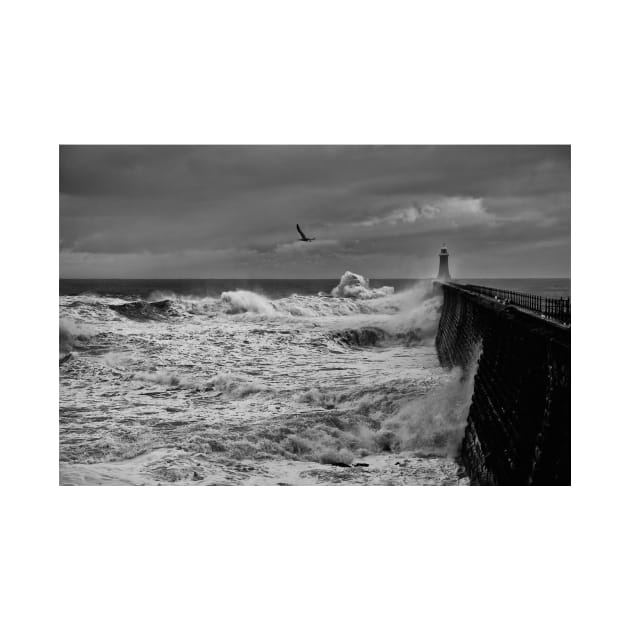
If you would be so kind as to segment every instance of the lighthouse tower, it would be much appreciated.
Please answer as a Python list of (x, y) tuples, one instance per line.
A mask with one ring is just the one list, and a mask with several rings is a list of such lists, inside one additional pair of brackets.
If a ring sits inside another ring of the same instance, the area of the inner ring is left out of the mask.
[(437, 279), (440, 280), (447, 281), (451, 279), (449, 271), (448, 261), (449, 255), (445, 244), (443, 244), (440, 251), (439, 258), (439, 269)]

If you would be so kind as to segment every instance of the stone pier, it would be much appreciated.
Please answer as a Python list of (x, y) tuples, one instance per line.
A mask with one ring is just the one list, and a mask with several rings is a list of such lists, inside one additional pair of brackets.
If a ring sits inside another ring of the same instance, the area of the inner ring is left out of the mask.
[(442, 291), (444, 299), (436, 341), (437, 351), (441, 364), (446, 367), (460, 366), (465, 370), (473, 369), (477, 348), (481, 348), (474, 384), (474, 391), (461, 450), (461, 457), (473, 483), (485, 485), (571, 485), (570, 370), (570, 326), (529, 311), (497, 296), (493, 297), (454, 283), (435, 281), (436, 290)]

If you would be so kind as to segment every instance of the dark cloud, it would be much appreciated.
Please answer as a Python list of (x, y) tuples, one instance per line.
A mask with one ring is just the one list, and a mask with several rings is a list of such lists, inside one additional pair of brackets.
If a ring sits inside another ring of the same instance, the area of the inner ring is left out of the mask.
[[(466, 257), (470, 277), (501, 255), (502, 261), (495, 275), (502, 275), (501, 269), (510, 269), (512, 275), (531, 276), (533, 267), (545, 275), (570, 275), (570, 146), (451, 146), (429, 147), (399, 146), (61, 146), (60, 151), (60, 227), (62, 275), (105, 276), (168, 276), (175, 266), (179, 275), (226, 276), (337, 275), (351, 267), (372, 276), (395, 277), (399, 268), (406, 275), (426, 276), (434, 273), (435, 250), (446, 240), (454, 253)], [(295, 224), (299, 221), (328, 245), (309, 250), (295, 245)], [(524, 247), (534, 248), (549, 242), (556, 243), (556, 250), (544, 256), (546, 270), (517, 253)], [(397, 267), (396, 254), (404, 258)]]

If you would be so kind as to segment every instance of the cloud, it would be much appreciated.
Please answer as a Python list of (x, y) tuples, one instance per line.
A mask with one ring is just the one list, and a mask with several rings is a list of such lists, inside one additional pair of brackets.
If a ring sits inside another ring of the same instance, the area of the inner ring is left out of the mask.
[(422, 211), (415, 206), (411, 206), (407, 207), (401, 208), (392, 211), (383, 216), (377, 216), (357, 223), (357, 225), (370, 227), (381, 224), (395, 225), (399, 223), (413, 223), (421, 217), (423, 216)]
[(308, 254), (314, 251), (319, 251), (323, 249), (329, 249), (339, 245), (339, 241), (332, 239), (327, 239), (317, 240), (306, 243), (300, 241), (296, 241), (289, 243), (283, 243), (275, 247), (274, 252), (278, 254), (294, 254), (292, 253)]
[(411, 224), (424, 221), (440, 221), (445, 225), (456, 223), (460, 221), (469, 222), (492, 222), (496, 219), (488, 213), (483, 203), (483, 199), (475, 198), (452, 197), (441, 199), (433, 204), (429, 203), (422, 204), (416, 202), (406, 206), (400, 207), (355, 223), (354, 225), (365, 227), (372, 227), (382, 225), (394, 226), (398, 224)]
[(427, 204), (420, 207), (420, 213), (423, 217), (431, 219), (438, 215), (442, 211), (436, 206), (434, 206)]
[(112, 253), (77, 251), (61, 251), (60, 256), (60, 276), (68, 278), (135, 278), (139, 277), (144, 278), (156, 277), (161, 278), (181, 278), (189, 276), (206, 278), (217, 277), (228, 277), (236, 272), (236, 276), (247, 277), (247, 269), (251, 267), (259, 256), (257, 251), (245, 249), (223, 249), (221, 250), (194, 250), (154, 253), (145, 251), (128, 253)]
[[(176, 268), (179, 275), (243, 277), (243, 270), (261, 277), (285, 277), (290, 263), (292, 275), (339, 275), (332, 265), (344, 270), (360, 262), (359, 272), (377, 277), (394, 277), (410, 266), (396, 263), (405, 250), (410, 257), (414, 249), (432, 252), (444, 241), (463, 252), (473, 251), (478, 260), (489, 262), (522, 245), (533, 247), (546, 232), (570, 237), (570, 146), (61, 146), (60, 151), (60, 262), (63, 276), (158, 277)], [(570, 247), (561, 244), (553, 261), (558, 275), (570, 265)], [(319, 239), (309, 244), (295, 242), (295, 222)], [(525, 261), (520, 275), (530, 274)], [(202, 253), (224, 251), (220, 257)]]

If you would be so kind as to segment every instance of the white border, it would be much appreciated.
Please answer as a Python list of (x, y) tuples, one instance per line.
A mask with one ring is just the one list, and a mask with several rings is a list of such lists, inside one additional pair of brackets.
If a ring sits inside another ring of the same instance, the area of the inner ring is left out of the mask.
[[(2, 46), (6, 65), (3, 126), (5, 313), (5, 382), (3, 479), (5, 483), (5, 627), (121, 628), (210, 626), (219, 628), (426, 627), (455, 628), (620, 627), (628, 551), (624, 464), (628, 439), (626, 404), (617, 399), (625, 389), (624, 284), (627, 231), (619, 224), (626, 202), (627, 97), (624, 92), (628, 48), (621, 3), (499, 2), (319, 2), (314, 4), (269, 1), (224, 3), (109, 2), (12, 3), (5, 12)], [(207, 489), (57, 488), (57, 368), (54, 344), (57, 313), (57, 147), (58, 143), (573, 143), (573, 165), (574, 439), (573, 488), (430, 489), (426, 488)]]

